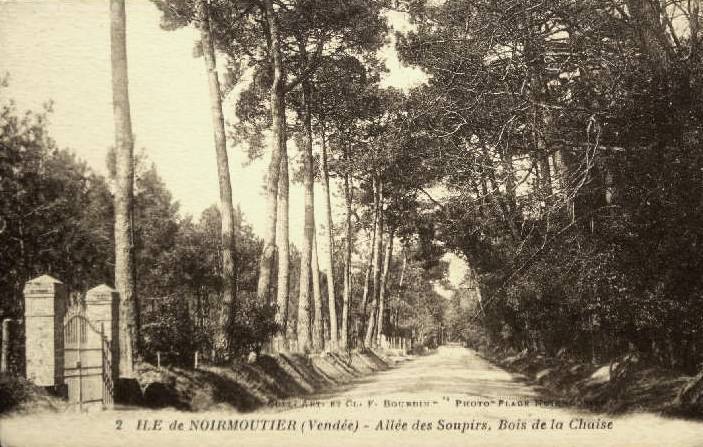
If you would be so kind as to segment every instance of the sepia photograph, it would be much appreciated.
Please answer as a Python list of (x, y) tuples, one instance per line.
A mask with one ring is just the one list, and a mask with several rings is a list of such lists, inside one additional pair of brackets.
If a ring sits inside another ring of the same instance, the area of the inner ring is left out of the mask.
[(703, 447), (703, 0), (0, 0), (0, 447), (105, 446), (274, 446)]

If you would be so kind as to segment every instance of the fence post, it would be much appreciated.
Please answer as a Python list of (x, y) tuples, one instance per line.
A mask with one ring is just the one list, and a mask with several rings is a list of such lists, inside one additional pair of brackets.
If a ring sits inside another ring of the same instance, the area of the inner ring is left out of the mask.
[(160, 351), (157, 351), (157, 365), (158, 369), (161, 369), (161, 358)]
[(199, 352), (196, 350), (194, 354), (194, 369), (197, 370), (198, 368)]

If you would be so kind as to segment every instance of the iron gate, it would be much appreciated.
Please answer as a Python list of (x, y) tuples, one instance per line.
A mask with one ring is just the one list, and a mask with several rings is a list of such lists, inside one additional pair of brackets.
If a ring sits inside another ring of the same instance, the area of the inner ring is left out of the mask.
[(68, 313), (63, 323), (64, 341), (64, 379), (68, 389), (68, 397), (69, 403), (77, 405), (80, 411), (86, 410), (90, 408), (110, 408), (113, 403), (114, 390), (111, 342), (105, 336), (103, 326), (98, 331), (89, 320), (80, 312)]

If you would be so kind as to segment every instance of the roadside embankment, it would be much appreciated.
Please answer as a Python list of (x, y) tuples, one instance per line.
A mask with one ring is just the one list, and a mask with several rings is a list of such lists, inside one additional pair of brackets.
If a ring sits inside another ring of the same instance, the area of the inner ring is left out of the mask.
[(285, 353), (258, 356), (253, 362), (237, 361), (228, 366), (202, 366), (196, 370), (181, 368), (157, 368), (149, 364), (142, 364), (138, 376), (139, 387), (141, 396), (131, 399), (136, 406), (154, 408), (171, 407), (187, 411), (201, 411), (222, 408), (232, 408), (244, 412), (267, 406), (277, 406), (280, 401), (296, 397), (303, 397), (336, 386), (349, 383), (360, 377), (391, 368), (397, 363), (410, 358), (405, 356), (392, 356), (381, 351), (366, 350), (362, 352), (338, 353), (330, 352), (312, 355)]
[(564, 355), (552, 357), (526, 350), (518, 353), (508, 352), (495, 348), (480, 350), (480, 354), (485, 358), (537, 386), (549, 398), (596, 412), (619, 413), (641, 411), (647, 411), (670, 415), (703, 419), (703, 373), (694, 377), (688, 376), (676, 371), (654, 366), (640, 359), (635, 355), (627, 355), (609, 363), (594, 364), (575, 360)]
[[(275, 407), (283, 405), (286, 399), (303, 398), (340, 385), (348, 384), (359, 378), (394, 367), (398, 363), (413, 358), (395, 351), (366, 350), (357, 352), (331, 352), (309, 355), (286, 353), (259, 356), (254, 360), (235, 361), (226, 366), (201, 365), (198, 369), (175, 367), (158, 367), (148, 363), (138, 363), (136, 380), (122, 381), (116, 407), (124, 409), (135, 408), (163, 408), (170, 407), (184, 411), (202, 411), (224, 409), (246, 412), (267, 406)], [(67, 411), (70, 406), (67, 401), (19, 377), (1, 375), (0, 380), (0, 414), (16, 413), (57, 412)]]
[(59, 411), (65, 407), (63, 400), (49, 393), (46, 389), (34, 385), (26, 379), (3, 373), (0, 376), (0, 415), (12, 412), (18, 414), (29, 414), (39, 412), (46, 412)]

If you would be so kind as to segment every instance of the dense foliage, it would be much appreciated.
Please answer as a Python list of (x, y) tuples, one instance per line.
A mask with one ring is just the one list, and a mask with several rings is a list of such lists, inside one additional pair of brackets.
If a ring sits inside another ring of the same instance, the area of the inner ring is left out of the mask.
[[(74, 300), (79, 300), (87, 290), (101, 283), (113, 284), (114, 244), (112, 233), (112, 198), (109, 180), (91, 170), (70, 151), (58, 149), (47, 131), (49, 112), (20, 114), (11, 101), (2, 105), (0, 140), (2, 144), (0, 163), (2, 189), (0, 208), (0, 246), (3, 254), (0, 260), (1, 317), (21, 318), (23, 311), (22, 289), (26, 281), (42, 274), (49, 274), (63, 281)], [(196, 349), (209, 356), (212, 341), (215, 307), (221, 288), (219, 245), (219, 211), (214, 207), (206, 209), (196, 224), (190, 216), (182, 217), (175, 202), (152, 164), (142, 155), (138, 155), (135, 196), (135, 235), (137, 276), (141, 307), (143, 358), (155, 361), (157, 351), (172, 362), (189, 363)], [(234, 350), (252, 349), (252, 340), (263, 340), (276, 329), (267, 322), (268, 311), (252, 304), (243, 305), (238, 311), (240, 318), (229, 328), (233, 338), (243, 340)], [(241, 290), (251, 292), (255, 287), (255, 266), (260, 243), (238, 211), (238, 283)], [(114, 175), (114, 153), (109, 150), (107, 166), (109, 175)]]
[(23, 304), (22, 293), (24, 282), (41, 274), (47, 273), (59, 278), (71, 289), (80, 290), (109, 280), (111, 258), (111, 217), (110, 192), (105, 179), (94, 173), (70, 151), (58, 149), (47, 133), (47, 111), (40, 113), (19, 113), (12, 102), (4, 102), (0, 111), (0, 233), (0, 289), (3, 295), (0, 305), (2, 315), (20, 315)]
[(435, 155), (436, 178), (448, 186), (450, 197), (437, 215), (438, 237), (467, 256), (479, 274), (484, 304), (464, 320), (467, 328), (479, 320), (493, 341), (518, 350), (526, 348), (554, 354), (562, 348), (581, 358), (609, 359), (631, 349), (664, 365), (694, 369), (703, 358), (700, 342), (703, 266), (700, 248), (702, 213), (701, 104), (700, 13), (697, 2), (601, 1), (529, 1), (449, 0), (445, 2), (408, 2), (417, 29), (401, 39), (400, 50), (405, 60), (418, 65), (430, 75), (429, 83), (413, 92), (431, 105), (417, 114), (425, 132), (429, 132), (440, 150)]

